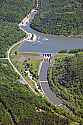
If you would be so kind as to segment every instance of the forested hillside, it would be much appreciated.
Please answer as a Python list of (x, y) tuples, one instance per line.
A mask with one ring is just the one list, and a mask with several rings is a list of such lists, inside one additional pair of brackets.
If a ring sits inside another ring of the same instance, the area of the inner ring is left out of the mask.
[(80, 124), (83, 124), (83, 52), (79, 52), (81, 53), (71, 54), (58, 54), (58, 56), (56, 56), (54, 62), (52, 66), (51, 65), (49, 69), (48, 76), (49, 84), (51, 88), (57, 95), (58, 96), (64, 99), (64, 101), (66, 105), (73, 113), (76, 117), (81, 119)]
[(32, 0), (27, 0), (29, 1), (25, 0), (0, 0), (0, 57), (6, 57), (7, 55), (7, 53), (6, 53), (10, 46), (19, 40), (24, 37), (25, 33), (23, 33), (23, 32), (19, 30), (18, 24), (23, 18), (23, 16), (24, 18), (26, 14), (27, 15), (32, 7)]
[(83, 35), (83, 1), (81, 0), (41, 0), (41, 2), (39, 12), (37, 16), (36, 16), (34, 21), (33, 19), (33, 22), (31, 26), (35, 29), (41, 32), (52, 34), (63, 35), (67, 36), (71, 36), (74, 35), (79, 36)]
[(15, 23), (19, 23), (23, 18), (24, 17), (28, 14), (29, 11), (30, 13), (30, 8), (31, 10), (33, 3), (32, 5), (32, 0), (0, 0), (0, 21), (6, 21), (14, 23), (15, 21)]
[[(14, 71), (10, 65), (7, 60), (0, 60), (0, 125), (29, 125), (38, 125), (45, 122), (49, 125), (54, 125), (54, 121), (57, 125), (64, 125), (65, 122), (68, 125), (68, 121), (67, 118), (60, 117), (57, 115), (51, 112), (51, 108), (49, 104), (50, 103), (46, 103), (45, 99), (40, 96), (33, 95), (35, 94), (29, 90), (28, 85), (27, 87), (19, 83), (18, 79), (19, 77)], [(38, 110), (41, 109), (41, 111)]]

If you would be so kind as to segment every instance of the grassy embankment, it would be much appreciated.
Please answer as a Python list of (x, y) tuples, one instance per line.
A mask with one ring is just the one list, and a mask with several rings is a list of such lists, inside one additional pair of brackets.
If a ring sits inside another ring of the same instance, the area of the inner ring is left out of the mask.
[(60, 35), (71, 36), (82, 36), (83, 34), (83, 4), (82, 0), (58, 0), (60, 1), (56, 0), (41, 0), (41, 2), (40, 9), (38, 14), (33, 21), (33, 22), (31, 26), (35, 29), (41, 32), (52, 34)]
[[(38, 69), (39, 69), (39, 66), (42, 59), (40, 55), (40, 54), (37, 54), (37, 53), (22, 53), (17, 50), (18, 47), (17, 45), (15, 48), (12, 49), (11, 53), (10, 53), (10, 57), (11, 57), (12, 62), (17, 67), (18, 70), (24, 77), (32, 87), (35, 90), (38, 91), (36, 90), (35, 82), (34, 81), (36, 81), (37, 82), (38, 79)], [(29, 76), (28, 76), (28, 71), (31, 73), (31, 76), (32, 76), (32, 80), (30, 80)], [(32, 80), (34, 80), (33, 82)]]

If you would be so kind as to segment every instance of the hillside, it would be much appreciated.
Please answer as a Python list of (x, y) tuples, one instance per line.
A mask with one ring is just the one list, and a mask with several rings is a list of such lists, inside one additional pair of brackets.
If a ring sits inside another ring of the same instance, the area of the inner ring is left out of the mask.
[(20, 84), (19, 80), (19, 76), (15, 73), (13, 69), (9, 63), (7, 59), (1, 59), (7, 57), (7, 52), (10, 47), (11, 46), (26, 35), (26, 34), (19, 30), (18, 24), (25, 15), (29, 12), (32, 7), (32, 0), (0, 0), (0, 121), (0, 125), (24, 125), (22, 124), (37, 125), (46, 123), (49, 125), (54, 125), (54, 123), (55, 121), (57, 125), (64, 125), (64, 123), (69, 124), (69, 120), (65, 117), (63, 115), (63, 117), (57, 113), (52, 112), (52, 109), (50, 108), (50, 104), (47, 102), (45, 98), (44, 98), (40, 95), (34, 95), (34, 93), (30, 91), (29, 87), (21, 84)]
[(31, 5), (32, 0), (27, 0), (29, 1), (23, 0), (0, 0), (0, 57), (6, 57), (7, 55), (7, 53), (6, 53), (10, 46), (16, 42), (18, 41), (25, 36), (25, 32), (24, 34), (23, 32), (19, 30), (18, 23), (24, 18), (27, 13), (29, 13), (29, 12), (32, 7), (32, 3)]
[[(28, 125), (30, 123), (29, 125), (37, 125), (41, 124), (42, 121), (42, 124), (46, 121), (47, 124), (50, 125), (54, 125), (52, 121), (54, 120), (55, 121), (57, 125), (64, 125), (64, 123), (65, 121), (68, 125), (68, 121), (67, 118), (63, 117), (65, 118), (59, 116), (54, 113), (52, 113), (51, 108), (49, 104), (50, 103), (47, 103), (45, 99), (40, 96), (34, 95), (34, 93), (30, 91), (27, 85), (25, 86), (19, 83), (18, 79), (19, 77), (14, 71), (7, 60), (0, 60), (0, 125)], [(36, 111), (39, 109), (43, 110), (40, 112)], [(49, 120), (49, 123), (48, 122)]]
[[(10, 47), (19, 40), (25, 36), (25, 35), (26, 34), (19, 30), (18, 24), (21, 20), (32, 8), (32, 0), (0, 0), (0, 125), (82, 125), (83, 121), (82, 118), (83, 116), (79, 114), (83, 112), (82, 111), (83, 107), (81, 103), (82, 98), (81, 93), (79, 93), (80, 97), (81, 98), (78, 100), (78, 109), (76, 110), (78, 114), (73, 113), (69, 106), (69, 103), (66, 103), (66, 106), (60, 107), (56, 107), (50, 104), (47, 100), (47, 98), (41, 96), (40, 94), (36, 95), (29, 89), (28, 85), (24, 85), (20, 83), (19, 76), (14, 71), (14, 70), (7, 59), (4, 57), (7, 57), (7, 52)], [(79, 82), (79, 86), (81, 85)], [(43, 1), (42, 4), (44, 4)], [(81, 68), (82, 70), (82, 65)], [(79, 75), (80, 76), (82, 73)], [(77, 97), (79, 98), (78, 96), (75, 97)]]
[(68, 36), (77, 35), (75, 36), (82, 35), (83, 35), (83, 1), (81, 0), (58, 0), (60, 1), (56, 0), (41, 0), (41, 2), (39, 12), (37, 16), (36, 15), (35, 19), (31, 25), (33, 28), (41, 32), (52, 34), (63, 35)]
[(49, 84), (51, 88), (57, 95), (58, 96), (65, 100), (64, 101), (66, 105), (73, 113), (76, 116), (81, 118), (81, 122), (82, 122), (81, 124), (83, 124), (83, 57), (83, 52), (79, 52), (81, 53), (71, 54), (59, 54), (55, 57), (52, 67), (51, 65), (48, 72), (48, 76)]

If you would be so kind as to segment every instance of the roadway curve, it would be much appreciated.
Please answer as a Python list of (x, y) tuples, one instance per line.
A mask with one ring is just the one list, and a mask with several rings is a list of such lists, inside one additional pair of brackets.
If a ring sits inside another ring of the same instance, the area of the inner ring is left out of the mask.
[[(33, 41), (33, 42), (37, 39), (36, 38), (35, 34), (33, 34), (33, 40), (31, 39), (32, 38), (32, 34), (27, 32), (27, 31), (20, 26), (25, 25), (26, 25), (26, 20), (28, 24), (29, 22), (30, 24), (30, 22), (34, 17), (34, 10), (36, 15), (37, 10), (33, 9), (32, 9), (30, 13), (25, 17), (19, 25), (19, 28), (29, 36), (27, 38), (23, 38), (23, 39), (16, 43), (11, 46), (7, 53), (7, 58), (9, 62), (13, 68), (16, 73), (20, 76), (20, 81), (21, 79), (22, 84), (27, 85), (28, 85), (31, 90), (36, 94), (37, 94), (35, 90), (29, 85), (31, 84), (28, 84), (28, 83), (22, 75), (14, 65), (11, 60), (10, 58), (11, 50), (16, 46), (20, 44), (26, 40), (28, 40), (28, 42), (32, 42)], [(38, 0), (37, 1), (37, 8), (38, 6)], [(38, 89), (36, 85), (37, 91)], [(39, 92), (41, 93), (40, 90)], [(24, 22), (23, 23), (23, 21), (24, 21)]]
[[(42, 62), (42, 64), (39, 69), (40, 70), (39, 73), (39, 79), (41, 88), (43, 93), (47, 98), (50, 103), (55, 105), (56, 106), (61, 106), (62, 105), (62, 101), (57, 97), (56, 96), (54, 92), (53, 93), (49, 86), (47, 79), (47, 72), (49, 64), (49, 62)], [(23, 84), (28, 84), (29, 88), (36, 94), (37, 94), (33, 88), (29, 85), (22, 75), (14, 65), (11, 60), (10, 58), (11, 50), (16, 46), (20, 44), (25, 40), (26, 40), (26, 38), (25, 38), (20, 41), (11, 46), (10, 49), (9, 48), (7, 55), (8, 53), (8, 57), (7, 58), (9, 62), (15, 71), (20, 77), (20, 79), (21, 79)], [(32, 19), (34, 19), (34, 17), (38, 10), (36, 9), (32, 9), (29, 15), (26, 16), (28, 17), (25, 17), (19, 25), (19, 28), (24, 31), (24, 32), (28, 34), (29, 37), (27, 39), (30, 43), (31, 40), (32, 42), (31, 37), (32, 34), (27, 32), (26, 30), (22, 28), (22, 26), (26, 26), (27, 24), (31, 22)], [(37, 9), (39, 5), (38, 4), (38, 0), (37, 1)], [(35, 37), (35, 36), (33, 33), (34, 37)], [(35, 41), (35, 39), (32, 40)]]
[(28, 83), (24, 78), (22, 75), (14, 65), (11, 60), (10, 58), (11, 50), (16, 46), (23, 42), (25, 40), (22, 40), (16, 43), (11, 46), (7, 53), (8, 55), (7, 59), (8, 59), (9, 62), (13, 68), (15, 72), (19, 75), (21, 80), (23, 84), (27, 85), (27, 83), (29, 87), (36, 95), (36, 92), (34, 90)]

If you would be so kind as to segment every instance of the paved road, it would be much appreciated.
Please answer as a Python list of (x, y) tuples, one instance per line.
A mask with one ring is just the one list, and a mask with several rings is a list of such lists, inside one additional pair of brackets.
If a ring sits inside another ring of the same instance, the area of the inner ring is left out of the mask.
[(23, 42), (23, 41), (23, 40), (16, 43), (11, 46), (7, 53), (8, 54), (8, 58), (7, 58), (9, 62), (13, 68), (15, 72), (19, 75), (21, 80), (23, 84), (28, 85), (31, 90), (36, 94), (35, 90), (32, 88), (24, 78), (22, 75), (14, 65), (11, 60), (10, 57), (10, 53), (13, 48), (19, 44)]
[[(7, 58), (9, 62), (13, 68), (16, 73), (20, 76), (20, 81), (21, 79), (22, 84), (27, 84), (32, 91), (36, 94), (35, 90), (31, 87), (22, 75), (14, 65), (11, 60), (10, 57), (11, 50), (16, 46), (21, 43), (25, 41), (26, 39), (27, 38), (23, 38), (23, 39), (16, 43), (11, 46), (8, 51), (7, 54), (8, 57)], [(27, 21), (27, 23), (31, 23), (30, 22), (34, 17), (37, 12), (37, 10), (33, 9), (32, 9), (30, 13), (29, 14), (28, 16), (27, 14), (28, 17), (26, 21), (26, 17), (25, 16), (24, 20), (23, 24), (24, 22), (23, 26), (26, 22)], [(34, 41), (34, 38), (32, 41), (31, 38), (29, 35), (31, 33), (29, 33), (24, 29), (21, 27), (22, 21), (19, 25), (19, 28), (27, 34), (28, 34), (27, 41), (28, 39), (28, 42)], [(37, 1), (37, 6), (36, 4), (37, 8), (39, 6), (38, 1), (38, 0)], [(2, 59), (2, 58), (1, 57), (1, 59)], [(4, 59), (4, 58), (3, 57), (3, 59)]]
[[(40, 75), (39, 78), (41, 87), (44, 94), (45, 95), (48, 97), (49, 102), (50, 102), (55, 105), (58, 106), (62, 105), (62, 101), (58, 98), (56, 97), (55, 93), (53, 93), (49, 86), (48, 82), (47, 81), (47, 72), (49, 64), (49, 63), (47, 60), (45, 63), (45, 60), (42, 64), (40, 71)], [(17, 71), (17, 73), (20, 77), (23, 84), (28, 84), (29, 88), (35, 93), (34, 89), (29, 85), (22, 75), (18, 70), (13, 64), (10, 58), (10, 53), (13, 48), (24, 41), (24, 38), (23, 40), (18, 42), (11, 46), (9, 50), (8, 51), (8, 58), (7, 58), (9, 62), (15, 71), (16, 73)], [(21, 30), (22, 30), (27, 33), (26, 30), (25, 30), (21, 27), (20, 26)], [(32, 18), (31, 15), (30, 18)]]
[(42, 81), (47, 81), (47, 72), (49, 64), (49, 62), (48, 61), (44, 61), (42, 64), (42, 65), (39, 76), (39, 80)]
[(53, 104), (57, 106), (61, 106), (63, 104), (62, 100), (60, 100), (52, 90), (51, 90), (47, 81), (47, 73), (49, 65), (49, 62), (48, 61), (44, 61), (42, 64), (42, 66), (40, 72), (39, 80), (41, 88), (45, 96), (47, 96), (48, 99), (51, 104)]

